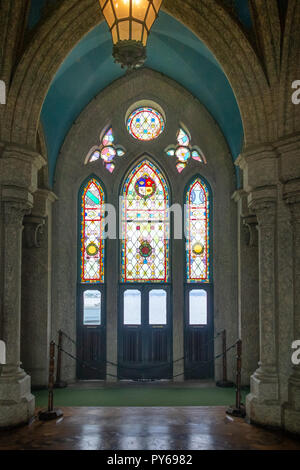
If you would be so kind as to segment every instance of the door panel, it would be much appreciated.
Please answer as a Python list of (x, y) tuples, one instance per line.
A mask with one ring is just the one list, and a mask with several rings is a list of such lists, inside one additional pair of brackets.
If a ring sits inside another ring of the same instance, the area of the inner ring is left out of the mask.
[(78, 347), (77, 354), (80, 360), (88, 364), (92, 369), (83, 366), (83, 364), (77, 363), (77, 378), (83, 380), (104, 380), (106, 376), (106, 337), (104, 301), (104, 286), (97, 285), (89, 286), (80, 285), (78, 288), (78, 304), (77, 327), (77, 341)]
[(202, 379), (214, 377), (214, 363), (213, 359), (214, 353), (214, 348), (213, 337), (214, 333), (213, 326), (212, 303), (212, 290), (211, 286), (202, 284), (188, 284), (186, 288), (185, 313), (185, 379)]
[(125, 363), (137, 363), (142, 362), (142, 330), (135, 328), (124, 328), (123, 333), (123, 358)]
[[(120, 287), (120, 295), (118, 348), (119, 354), (119, 377), (136, 380), (141, 379), (153, 379), (170, 378), (172, 375), (172, 333), (170, 309), (170, 291), (169, 286), (149, 285), (142, 285), (128, 287), (124, 285)], [(140, 298), (141, 316), (137, 315), (139, 302), (137, 298)], [(130, 317), (135, 324), (129, 325), (128, 320)], [(130, 306), (133, 313), (130, 314)]]
[(169, 330), (163, 329), (152, 328), (150, 329), (149, 348), (148, 347), (149, 354), (149, 362), (168, 362), (168, 340), (167, 336)]

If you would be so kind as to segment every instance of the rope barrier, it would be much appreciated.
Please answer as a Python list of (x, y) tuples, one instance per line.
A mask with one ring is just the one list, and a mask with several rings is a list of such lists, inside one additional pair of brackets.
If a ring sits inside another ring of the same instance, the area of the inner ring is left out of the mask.
[[(62, 348), (62, 334), (60, 329), (59, 344), (57, 344), (51, 340), (50, 347), (49, 379), (48, 386), (48, 410), (39, 412), (39, 420), (46, 421), (59, 418), (63, 415), (62, 411), (53, 408), (54, 371), (55, 365), (55, 347), (57, 347), (59, 353), (63, 353), (77, 362), (83, 367), (90, 369), (90, 370), (99, 372), (98, 368), (94, 367)], [(178, 374), (172, 375), (172, 379), (184, 375), (188, 371), (192, 371), (197, 370), (205, 364), (210, 363), (214, 360), (224, 356), (232, 349), (236, 347), (237, 355), (236, 384), (236, 405), (229, 407), (225, 412), (234, 416), (244, 417), (246, 414), (244, 405), (241, 402), (241, 377), (242, 341), (239, 339), (226, 349), (223, 348), (223, 352), (214, 356), (213, 358), (207, 361), (200, 361), (195, 367), (186, 367), (184, 372)], [(118, 375), (107, 373), (108, 376), (119, 379), (123, 379)], [(103, 363), (110, 363), (107, 361), (103, 361)], [(60, 361), (59, 367), (61, 367), (61, 363)], [(157, 367), (161, 367), (160, 363)], [(177, 362), (181, 359), (172, 362)]]
[(63, 335), (63, 331), (61, 330), (59, 330), (59, 336), (58, 349), (57, 366), (56, 377), (56, 381), (54, 385), (55, 388), (63, 388), (67, 387), (67, 383), (61, 380), (61, 373), (62, 353), (62, 349)]
[[(99, 372), (99, 368), (97, 368), (84, 361), (65, 350), (60, 346), (54, 343), (60, 351), (64, 352), (68, 356), (77, 362), (83, 367), (87, 368), (93, 371)], [(224, 352), (214, 356), (214, 357), (207, 361), (199, 361), (199, 365), (192, 367), (186, 367), (184, 372), (171, 376), (174, 378), (185, 374), (186, 371), (193, 371), (199, 369), (203, 364), (207, 364), (223, 356)], [(145, 369), (145, 368), (150, 369), (161, 367), (165, 364), (169, 365), (169, 363), (161, 363), (157, 365), (136, 367), (132, 366), (126, 366), (126, 369), (136, 370)], [(97, 361), (97, 362), (109, 364), (118, 367), (118, 365), (109, 361)], [(226, 353), (232, 349), (236, 346), (237, 342), (236, 342), (226, 349)], [(106, 375), (116, 378), (122, 379), (122, 377), (113, 374), (107, 373)], [(182, 357), (174, 362), (185, 359), (185, 357)]]
[(53, 408), (53, 397), (54, 379), (55, 357), (55, 343), (52, 341), (50, 344), (50, 350), (49, 369), (48, 392), (48, 410), (39, 412), (39, 420), (43, 421), (47, 421), (61, 417), (63, 415), (62, 411)]
[[(126, 369), (136, 370), (145, 369), (151, 369), (159, 367), (162, 367), (170, 365), (169, 361), (161, 363), (161, 361), (159, 365), (146, 365), (136, 366), (126, 365)], [(203, 349), (222, 334), (224, 330), (223, 330), (219, 332), (212, 338), (199, 349)], [(58, 331), (59, 337), (64, 336), (71, 342), (76, 346), (77, 346), (76, 342), (69, 336), (61, 330)], [(119, 367), (119, 365), (118, 364), (111, 361), (104, 360), (102, 361), (100, 360), (96, 362), (102, 362), (111, 365), (115, 367)], [(185, 356), (182, 356), (182, 357), (172, 361), (173, 365), (174, 364), (181, 361), (185, 359)]]
[[(87, 368), (91, 370), (99, 372), (99, 369), (95, 367), (90, 365), (86, 362), (66, 351), (62, 348), (59, 349), (66, 354), (68, 356), (77, 362), (83, 367)], [(119, 378), (117, 377), (119, 376), (108, 373), (106, 375), (116, 378)], [(59, 347), (59, 346), (54, 343), (55, 345), (55, 346)]]
[(222, 333), (222, 338), (223, 358), (223, 368), (222, 366), (223, 371), (223, 375), (222, 380), (217, 381), (216, 384), (218, 386), (224, 388), (232, 387), (234, 385), (233, 382), (228, 381), (227, 376), (227, 347), (226, 330), (224, 329)]
[(235, 406), (233, 406), (229, 407), (226, 411), (226, 413), (237, 417), (245, 417), (246, 413), (245, 407), (241, 402), (241, 379), (242, 357), (242, 341), (239, 339), (236, 344), (237, 344), (236, 352), (237, 354), (236, 359), (237, 357), (236, 376), (236, 401)]
[[(217, 359), (223, 356), (223, 353), (216, 355), (211, 359), (207, 361), (199, 361), (199, 364), (196, 366), (190, 367), (186, 367), (184, 372), (174, 375), (173, 374), (173, 378), (178, 377), (184, 375), (187, 370), (190, 371), (198, 370), (203, 364), (207, 364), (210, 363), (216, 359)], [(226, 349), (226, 353), (235, 347), (237, 343), (237, 340), (236, 342)]]

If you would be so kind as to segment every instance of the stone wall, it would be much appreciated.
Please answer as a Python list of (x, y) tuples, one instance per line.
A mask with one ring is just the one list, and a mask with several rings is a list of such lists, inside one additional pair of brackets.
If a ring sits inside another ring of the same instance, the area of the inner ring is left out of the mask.
[[(76, 297), (78, 264), (77, 239), (78, 215), (78, 193), (81, 185), (88, 176), (94, 174), (102, 181), (107, 193), (107, 202), (118, 206), (119, 189), (130, 167), (145, 155), (160, 167), (169, 181), (172, 203), (183, 204), (185, 188), (190, 180), (198, 174), (206, 178), (212, 189), (213, 197), (213, 270), (214, 298), (214, 321), (215, 331), (227, 328), (229, 344), (237, 339), (238, 331), (237, 302), (237, 278), (236, 205), (230, 198), (235, 186), (235, 172), (226, 142), (215, 122), (202, 105), (178, 85), (160, 74), (144, 69), (119, 80), (94, 99), (81, 114), (71, 129), (63, 145), (56, 168), (54, 191), (59, 198), (54, 207), (53, 226), (53, 294), (52, 298), (53, 336), (60, 327), (72, 337), (76, 337)], [(152, 100), (162, 107), (166, 116), (166, 128), (162, 135), (154, 141), (146, 143), (136, 141), (128, 134), (125, 124), (125, 115), (130, 106), (142, 99)], [(174, 347), (173, 358), (183, 357), (183, 305), (184, 267), (182, 262), (184, 251), (184, 240), (172, 244), (173, 323)], [(107, 241), (110, 262), (107, 271), (107, 287), (111, 294), (107, 293), (107, 356), (110, 361), (117, 362), (117, 295), (119, 274), (118, 263), (119, 257), (118, 244), (113, 240)], [(127, 149), (125, 156), (118, 160), (114, 173), (110, 174), (99, 161), (85, 165), (86, 156), (91, 148), (99, 142), (99, 134), (108, 124), (112, 124), (116, 142)], [(192, 144), (198, 145), (206, 157), (207, 165), (192, 161), (180, 175), (176, 168), (176, 157), (167, 157), (164, 151), (167, 146), (176, 142), (176, 136), (180, 123), (184, 123), (192, 137)], [(64, 377), (70, 380), (75, 378), (74, 363), (64, 360)], [(229, 357), (229, 377), (234, 378), (234, 357), (231, 353)], [(216, 364), (216, 379), (220, 379), (221, 365), (220, 359)]]

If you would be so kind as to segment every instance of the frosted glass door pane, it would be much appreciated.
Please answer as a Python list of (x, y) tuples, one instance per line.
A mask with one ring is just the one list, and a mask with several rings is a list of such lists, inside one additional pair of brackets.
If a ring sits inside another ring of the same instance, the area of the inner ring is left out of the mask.
[(138, 290), (128, 290), (124, 292), (124, 325), (141, 325), (141, 292)]
[(83, 313), (84, 311), (83, 317), (84, 317), (83, 321), (84, 325), (101, 325), (101, 292), (94, 290), (88, 290), (84, 292), (84, 304)]
[(207, 292), (204, 290), (191, 290), (189, 293), (189, 325), (207, 325)]
[(166, 291), (162, 290), (154, 289), (149, 292), (149, 325), (167, 325), (167, 295)]

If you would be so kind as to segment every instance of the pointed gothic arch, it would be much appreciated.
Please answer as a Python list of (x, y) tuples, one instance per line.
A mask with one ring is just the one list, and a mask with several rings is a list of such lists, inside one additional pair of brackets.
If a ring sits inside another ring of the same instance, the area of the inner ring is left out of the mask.
[[(83, 37), (103, 20), (97, 3), (93, 0), (70, 0), (59, 5), (40, 26), (35, 33), (34, 39), (23, 56), (17, 69), (8, 98), (6, 109), (6, 120), (1, 130), (3, 140), (9, 142), (17, 142), (28, 145), (32, 149), (36, 148), (36, 139), (41, 109), (52, 80), (61, 64), (72, 49)], [(272, 100), (265, 72), (255, 51), (238, 22), (215, 0), (215, 6), (208, 0), (202, 0), (200, 7), (189, 1), (183, 3), (178, 0), (165, 0), (163, 9), (190, 28), (211, 50), (223, 68), (235, 92), (242, 114), (246, 143), (270, 141), (275, 133), (268, 116), (267, 110), (272, 108)]]

